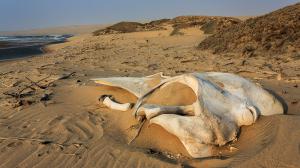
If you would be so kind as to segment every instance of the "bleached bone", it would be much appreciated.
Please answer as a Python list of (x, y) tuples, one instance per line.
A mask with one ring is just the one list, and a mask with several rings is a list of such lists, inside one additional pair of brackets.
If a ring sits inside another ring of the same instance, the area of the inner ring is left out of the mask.
[[(151, 76), (139, 78), (125, 77), (104, 78), (92, 79), (97, 83), (122, 88), (134, 94), (138, 99), (135, 104), (133, 112), (134, 116), (145, 116), (152, 123), (162, 126), (165, 130), (178, 137), (190, 155), (195, 158), (212, 156), (215, 155), (214, 150), (215, 146), (221, 146), (237, 138), (237, 134), (241, 125), (252, 125), (257, 120), (259, 115), (266, 115), (283, 114), (283, 108), (281, 103), (271, 94), (259, 86), (246, 79), (233, 74), (212, 72), (206, 73), (194, 73), (171, 77), (167, 77), (160, 74), (156, 74)], [(167, 106), (146, 104), (148, 99), (152, 93), (162, 91), (162, 89), (176, 83), (181, 83), (191, 88), (196, 96), (196, 101), (190, 105), (184, 106)]]
[[(156, 116), (163, 114), (171, 114), (188, 115), (192, 115), (193, 113), (193, 106), (189, 105), (190, 106), (163, 106), (151, 104), (146, 104), (139, 108), (138, 112), (138, 116), (146, 116), (147, 119), (150, 119)], [(105, 95), (104, 97), (99, 99), (99, 100), (102, 103), (107, 107), (114, 110), (125, 111), (129, 110), (131, 108), (131, 104), (129, 103), (124, 103), (124, 104), (116, 102), (108, 96)]]
[(155, 85), (159, 84), (162, 80), (170, 78), (171, 77), (165, 76), (162, 73), (158, 73), (156, 74), (144, 77), (120, 77), (100, 78), (95, 78), (90, 80), (92, 80), (99, 84), (116, 87), (119, 87), (126, 90), (135, 95), (135, 96), (139, 98), (140, 96), (144, 94), (148, 91), (152, 89)]
[(118, 103), (112, 100), (110, 96), (105, 95), (103, 96), (98, 100), (102, 101), (102, 103), (106, 106), (111, 109), (122, 111), (126, 111), (130, 109), (131, 107), (131, 103), (127, 103), (121, 104), (123, 103)]
[(166, 106), (150, 104), (145, 104), (139, 108), (137, 114), (139, 116), (144, 116), (148, 119), (151, 119), (159, 115), (164, 114), (170, 114), (187, 115), (193, 115), (193, 110), (194, 110), (192, 105), (184, 106)]

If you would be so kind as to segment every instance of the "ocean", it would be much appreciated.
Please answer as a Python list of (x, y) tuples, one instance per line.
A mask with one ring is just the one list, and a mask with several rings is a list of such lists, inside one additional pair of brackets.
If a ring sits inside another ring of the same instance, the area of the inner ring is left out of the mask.
[(59, 43), (65, 42), (67, 38), (71, 37), (73, 35), (45, 35), (43, 36), (0, 36), (0, 60), (6, 60), (19, 58), (38, 55), (44, 53), (42, 48), (46, 45), (50, 44)]

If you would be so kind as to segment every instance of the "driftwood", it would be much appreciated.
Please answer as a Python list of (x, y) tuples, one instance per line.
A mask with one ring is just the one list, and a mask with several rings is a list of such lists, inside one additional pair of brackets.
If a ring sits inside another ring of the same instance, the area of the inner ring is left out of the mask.
[(31, 88), (29, 89), (36, 90), (36, 89), (32, 87), (35, 86), (36, 86), (42, 89), (46, 89), (48, 86), (49, 85), (45, 86), (41, 86), (39, 83), (49, 78), (52, 75), (50, 75), (46, 77), (41, 79), (36, 82), (35, 82), (30, 79), (26, 77), (26, 79), (30, 81), (31, 83), (31, 84), (26, 86), (20, 90), (16, 92), (5, 92), (2, 94), (6, 95), (16, 98), (17, 100), (21, 100), (20, 99), (22, 96), (22, 94), (25, 90)]
[(72, 73), (64, 74), (60, 77), (59, 76), (58, 80), (64, 79), (67, 79), (72, 76), (72, 75), (76, 73), (77, 72), (70, 72)]
[(0, 77), (1, 76), (14, 72), (15, 71), (7, 71), (9, 72), (0, 73)]
[(43, 86), (39, 84), (38, 83), (40, 82), (35, 82), (28, 78), (28, 77), (24, 77), (31, 82), (32, 86), (34, 85), (40, 88), (41, 89), (46, 89), (47, 87), (48, 86)]
[[(50, 75), (46, 77), (41, 79), (36, 82), (30, 83), (32, 84), (25, 87), (17, 93), (18, 97), (19, 100), (21, 96), (23, 91), (24, 91), (29, 88), (32, 88), (32, 86), (37, 85), (39, 85), (37, 84), (49, 78), (51, 75)], [(30, 78), (29, 80), (31, 81)]]

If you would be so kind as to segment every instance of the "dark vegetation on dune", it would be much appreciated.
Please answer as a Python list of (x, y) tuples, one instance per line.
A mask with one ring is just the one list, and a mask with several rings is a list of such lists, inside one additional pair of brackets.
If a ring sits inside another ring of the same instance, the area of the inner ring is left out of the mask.
[(162, 24), (169, 21), (169, 19), (160, 19), (162, 20), (158, 20), (147, 23), (131, 22), (120, 22), (108, 27), (104, 29), (98, 30), (92, 33), (96, 36), (101, 35), (108, 34), (127, 33), (133, 32), (148, 31), (159, 30), (163, 30)]
[(199, 49), (207, 49), (211, 50), (216, 53), (229, 53), (227, 52), (236, 53), (250, 54), (252, 55), (256, 53), (273, 54), (281, 54), (285, 53), (290, 54), (299, 54), (300, 44), (300, 3), (289, 6), (259, 17), (249, 19), (244, 22), (232, 26), (226, 29), (224, 29), (211, 36), (207, 38), (199, 44)]
[(235, 24), (237, 24), (241, 22), (239, 19), (230, 17), (207, 16), (206, 16), (180, 16), (171, 20), (171, 24), (172, 24), (174, 29), (173, 30), (170, 35), (179, 35), (181, 34), (180, 30), (186, 28), (193, 27), (197, 27), (202, 30), (206, 34), (212, 34), (231, 26)]
[(205, 34), (212, 34), (217, 32), (234, 24), (237, 24), (241, 22), (241, 20), (235, 18), (227, 17), (204, 16), (203, 16), (181, 16), (171, 19), (163, 19), (152, 21), (148, 23), (130, 22), (120, 22), (108, 27), (104, 29), (98, 30), (92, 33), (96, 36), (108, 34), (127, 33), (134, 32), (146, 31), (161, 30), (165, 30), (164, 26), (167, 24), (172, 26), (173, 30), (170, 35), (178, 35), (183, 34), (179, 31), (182, 29), (192, 27), (196, 27), (204, 31)]

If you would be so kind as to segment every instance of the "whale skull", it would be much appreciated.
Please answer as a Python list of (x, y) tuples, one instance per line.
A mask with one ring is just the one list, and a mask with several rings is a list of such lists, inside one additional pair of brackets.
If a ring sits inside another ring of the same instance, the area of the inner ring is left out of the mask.
[[(210, 72), (204, 73), (195, 73), (185, 74), (173, 77), (164, 76), (162, 73), (144, 77), (124, 77), (96, 78), (92, 80), (99, 84), (122, 88), (135, 95), (138, 99), (133, 108), (133, 115), (144, 117), (152, 124), (156, 124), (161, 126), (170, 133), (178, 137), (188, 152), (193, 158), (197, 158), (213, 156), (213, 148), (217, 146), (221, 146), (236, 139), (240, 127), (244, 125), (251, 125), (257, 120), (259, 115), (266, 115), (283, 114), (283, 105), (271, 94), (258, 85), (246, 79), (236, 75), (228, 73)], [(147, 103), (148, 97), (154, 93), (175, 83), (180, 83), (187, 86), (194, 92), (196, 99), (191, 105), (177, 105), (171, 106)], [(108, 108), (124, 111), (128, 110), (133, 107), (128, 103), (122, 104), (116, 102), (108, 96), (103, 96), (102, 101)]]

